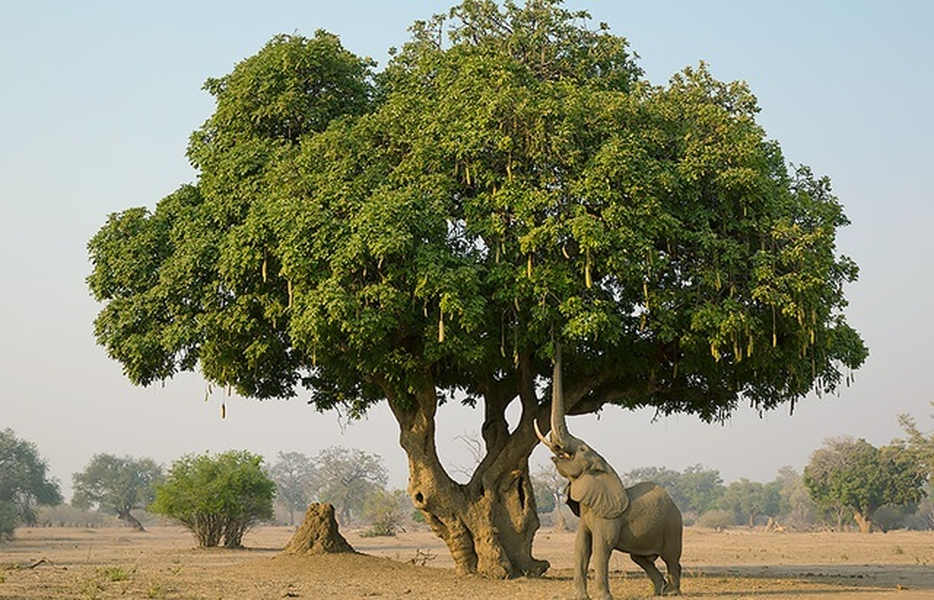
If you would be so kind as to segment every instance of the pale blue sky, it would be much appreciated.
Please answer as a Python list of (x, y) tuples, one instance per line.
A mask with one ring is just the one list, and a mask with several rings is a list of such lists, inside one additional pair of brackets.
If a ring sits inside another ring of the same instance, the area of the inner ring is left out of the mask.
[[(320, 27), (338, 34), (347, 48), (385, 64), (387, 48), (404, 43), (410, 22), (447, 9), (449, 3), (433, 1), (163, 1), (159, 2), (0, 0), (0, 309), (0, 424), (35, 442), (68, 490), (72, 472), (82, 469), (95, 451), (149, 456), (166, 463), (187, 452), (247, 447), (272, 459), (279, 450), (313, 453), (333, 444), (356, 447), (383, 455), (394, 486), (405, 486), (406, 464), (394, 422), (383, 405), (364, 422), (343, 426), (335, 413), (319, 415), (299, 400), (286, 403), (228, 399), (227, 420), (220, 420), (220, 392), (204, 403), (204, 382), (188, 375), (147, 390), (132, 387), (92, 339), (91, 323), (98, 309), (83, 283), (89, 269), (85, 245), (109, 213), (138, 205), (149, 206), (195, 176), (184, 156), (188, 135), (210, 115), (214, 105), (200, 86), (207, 77), (221, 76), (279, 32), (310, 35)], [(743, 476), (766, 482), (786, 463), (800, 470), (826, 437), (850, 434), (882, 445), (901, 434), (895, 416), (910, 411), (930, 429), (934, 287), (931, 283), (934, 207), (931, 179), (934, 131), (934, 2), (786, 1), (572, 2), (629, 39), (649, 79), (660, 84), (681, 68), (705, 61), (720, 80), (746, 79), (763, 106), (759, 121), (782, 146), (788, 160), (829, 176), (854, 225), (840, 233), (840, 249), (861, 265), (861, 281), (849, 288), (849, 320), (865, 337), (872, 355), (853, 383), (838, 396), (803, 400), (791, 418), (786, 408), (763, 416), (742, 408), (726, 426), (704, 425), (684, 415), (652, 422), (652, 413), (614, 410), (572, 420), (571, 429), (588, 440), (621, 471), (651, 465), (680, 469), (698, 463), (720, 470), (727, 482)], [(470, 456), (456, 436), (477, 431), (479, 416), (450, 405), (440, 411), (439, 446), (450, 466), (467, 467)]]

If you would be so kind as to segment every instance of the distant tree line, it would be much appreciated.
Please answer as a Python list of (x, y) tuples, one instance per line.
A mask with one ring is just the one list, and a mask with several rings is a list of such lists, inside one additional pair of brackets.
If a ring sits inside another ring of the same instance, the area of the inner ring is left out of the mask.
[(16, 526), (44, 524), (91, 526), (107, 524), (103, 515), (112, 515), (134, 529), (144, 530), (143, 521), (153, 521), (153, 514), (168, 517), (189, 529), (201, 546), (240, 547), (244, 533), (260, 522), (275, 522), (277, 508), (285, 514), (283, 521), (294, 526), (296, 512), (303, 513), (311, 501), (333, 503), (341, 526), (364, 526), (369, 535), (391, 535), (413, 520), (413, 508), (404, 490), (387, 490), (388, 474), (380, 456), (341, 447), (326, 448), (312, 458), (297, 452), (280, 452), (275, 463), (266, 465), (262, 456), (245, 451), (183, 455), (166, 469), (150, 458), (95, 454), (85, 469), (72, 475), (74, 493), (70, 506), (63, 503), (59, 482), (47, 475), (48, 465), (32, 442), (17, 438), (12, 430), (0, 431), (0, 539), (12, 538)]
[[(331, 503), (342, 527), (361, 526), (367, 535), (390, 535), (420, 520), (404, 490), (387, 489), (388, 474), (381, 457), (354, 449), (330, 447), (311, 457), (299, 452), (279, 452), (275, 462), (267, 466), (262, 456), (245, 451), (182, 456), (166, 469), (151, 459), (96, 454), (84, 470), (73, 475), (74, 494), (70, 506), (64, 505), (59, 483), (48, 475), (48, 466), (35, 445), (7, 429), (0, 432), (0, 540), (12, 537), (16, 526), (46, 523), (87, 525), (102, 522), (100, 514), (114, 515), (132, 528), (143, 529), (143, 524), (134, 511), (167, 516), (189, 528), (202, 546), (240, 546), (244, 533), (258, 523), (276, 520), (293, 526), (311, 501)], [(901, 415), (898, 419), (907, 436), (880, 447), (852, 437), (831, 438), (813, 452), (802, 473), (784, 466), (773, 481), (761, 483), (742, 478), (725, 485), (719, 471), (699, 464), (677, 471), (661, 467), (643, 467), (621, 474), (626, 485), (651, 479), (666, 488), (682, 511), (687, 523), (716, 528), (760, 526), (801, 530), (823, 528), (841, 531), (855, 527), (864, 532), (897, 528), (934, 529), (934, 432), (922, 432), (913, 416)], [(550, 465), (532, 475), (537, 510), (556, 527), (573, 527), (574, 518), (564, 505), (566, 481)], [(58, 507), (49, 516), (40, 520), (41, 507)]]
[[(723, 481), (719, 471), (695, 464), (680, 472), (663, 467), (648, 467), (638, 468), (621, 474), (624, 484), (630, 485), (643, 481), (653, 481), (665, 488), (682, 511), (686, 524), (705, 526), (719, 529), (728, 527), (764, 525), (800, 528), (809, 528), (815, 524), (816, 507), (806, 491), (800, 474), (790, 467), (783, 467), (774, 481), (765, 484), (742, 478), (727, 485)], [(557, 501), (550, 499), (559, 497), (563, 503), (565, 482), (557, 477), (558, 489), (551, 482), (555, 480), (550, 473), (550, 468), (536, 474), (535, 484), (541, 506), (560, 511), (552, 519), (557, 527), (569, 526), (568, 515)]]

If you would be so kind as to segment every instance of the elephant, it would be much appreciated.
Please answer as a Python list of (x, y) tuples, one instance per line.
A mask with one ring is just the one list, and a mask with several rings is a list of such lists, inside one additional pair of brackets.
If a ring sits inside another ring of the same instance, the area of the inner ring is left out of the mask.
[[(683, 526), (682, 515), (666, 491), (655, 483), (645, 482), (626, 488), (618, 475), (602, 456), (583, 441), (571, 435), (566, 426), (561, 374), (561, 349), (557, 345), (552, 386), (551, 429), (547, 437), (542, 434), (537, 421), (533, 422), (538, 439), (554, 453), (552, 459), (559, 473), (569, 480), (568, 505), (580, 518), (574, 550), (575, 559), (574, 582), (576, 600), (587, 600), (587, 570), (592, 557), (594, 562), (594, 580), (599, 600), (613, 599), (609, 590), (608, 567), (610, 555), (614, 549), (630, 554), (631, 559), (643, 569), (653, 583), (655, 595), (681, 595), (680, 585)], [(667, 580), (654, 564), (659, 556), (666, 563), (668, 574)]]

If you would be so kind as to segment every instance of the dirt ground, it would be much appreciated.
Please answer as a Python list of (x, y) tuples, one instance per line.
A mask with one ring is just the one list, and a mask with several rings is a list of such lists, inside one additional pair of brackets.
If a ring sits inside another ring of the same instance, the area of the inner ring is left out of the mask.
[[(0, 543), (0, 598), (33, 599), (59, 598), (80, 599), (146, 598), (161, 599), (266, 599), (289, 598), (320, 599), (554, 599), (571, 597), (571, 553), (573, 534), (541, 530), (536, 538), (535, 556), (549, 560), (553, 566), (543, 578), (501, 581), (456, 575), (444, 546), (428, 532), (411, 532), (388, 538), (362, 538), (353, 531), (344, 535), (361, 554), (290, 558), (279, 553), (293, 534), (289, 527), (263, 527), (246, 534), (246, 550), (197, 549), (190, 533), (177, 527), (154, 527), (142, 534), (125, 529), (20, 528), (13, 542)], [(719, 532), (688, 527), (685, 539), (683, 592), (687, 598), (870, 600), (879, 598), (934, 599), (934, 532), (891, 532), (887, 534), (771, 533), (730, 530)], [(651, 584), (625, 554), (613, 554), (611, 588), (617, 599), (645, 598), (651, 594)]]

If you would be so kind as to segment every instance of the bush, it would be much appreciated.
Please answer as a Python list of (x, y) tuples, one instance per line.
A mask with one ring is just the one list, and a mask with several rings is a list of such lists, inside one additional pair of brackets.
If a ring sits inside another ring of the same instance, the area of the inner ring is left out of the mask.
[(185, 456), (173, 463), (163, 484), (157, 487), (155, 500), (149, 510), (177, 520), (192, 532), (201, 547), (214, 547), (221, 543), (228, 548), (241, 547), (243, 535), (257, 523), (272, 517), (275, 485), (262, 469), (262, 457), (246, 451), (229, 451), (213, 457), (207, 454)]
[(729, 528), (735, 525), (734, 515), (731, 511), (717, 509), (704, 512), (697, 520), (697, 525), (718, 530)]
[(880, 507), (876, 512), (873, 519), (873, 523), (874, 527), (883, 532), (896, 529), (909, 528), (912, 522), (916, 521), (914, 518), (918, 511), (918, 505), (914, 504), (908, 506), (887, 504)]
[(15, 505), (11, 502), (0, 501), (0, 540), (12, 538), (18, 519), (18, 512)]
[(364, 508), (364, 518), (369, 521), (370, 527), (363, 533), (364, 537), (387, 536), (395, 536), (397, 532), (404, 529), (407, 512), (412, 506), (411, 501), (404, 490), (387, 491), (382, 489), (376, 489), (368, 496)]

